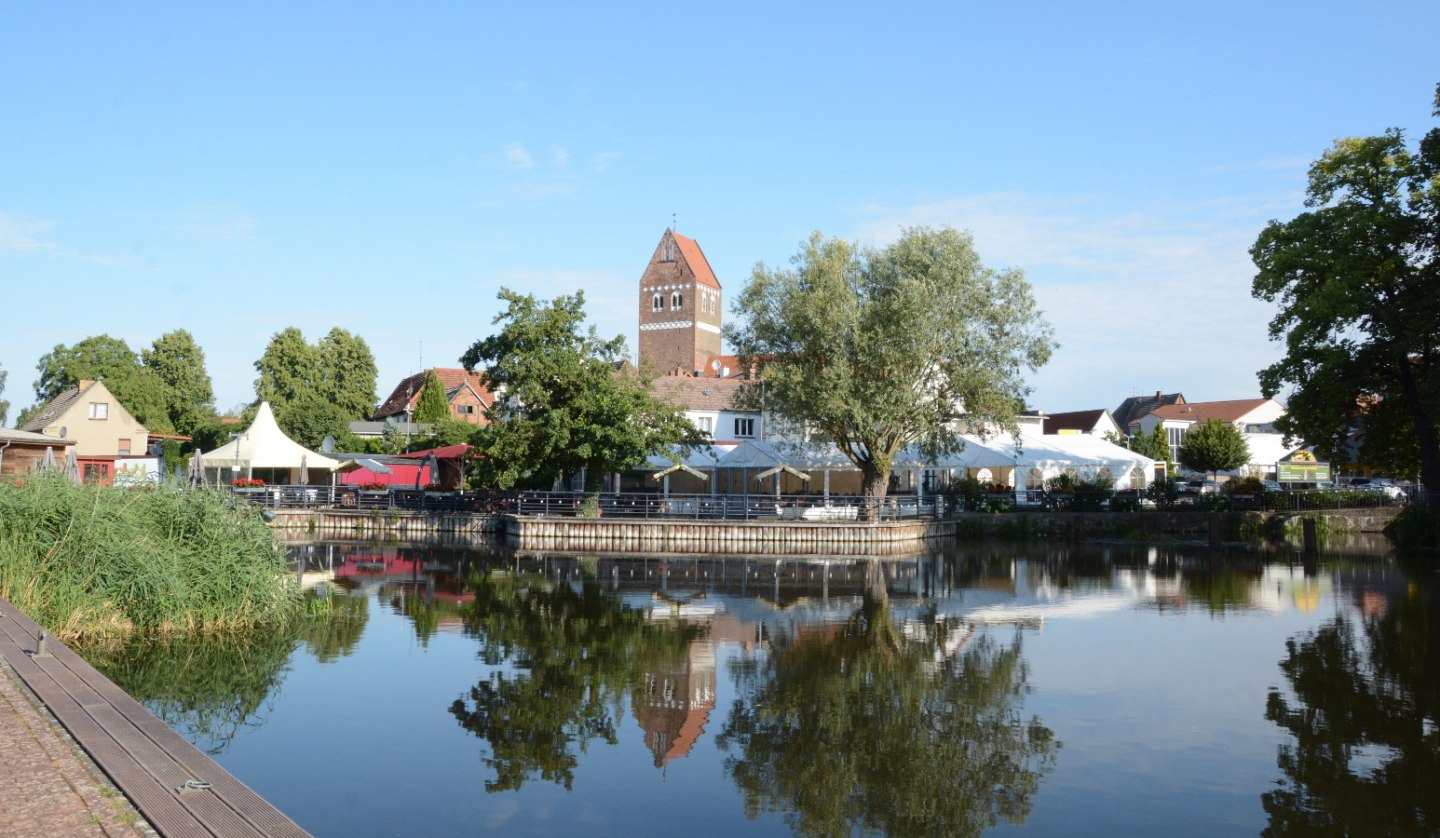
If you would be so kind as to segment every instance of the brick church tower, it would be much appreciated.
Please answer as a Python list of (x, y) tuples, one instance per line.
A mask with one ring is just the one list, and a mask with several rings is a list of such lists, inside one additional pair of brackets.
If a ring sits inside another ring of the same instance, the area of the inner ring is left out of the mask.
[(649, 364), (660, 374), (699, 372), (708, 358), (721, 353), (722, 296), (721, 287), (698, 244), (694, 241), (667, 229), (641, 278), (639, 292), (639, 356), (641, 365)]

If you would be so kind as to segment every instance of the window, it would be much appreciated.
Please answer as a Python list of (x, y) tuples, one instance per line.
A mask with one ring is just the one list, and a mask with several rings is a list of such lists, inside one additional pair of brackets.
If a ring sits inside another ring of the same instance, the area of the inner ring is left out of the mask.
[(457, 405), (453, 407), (457, 413), (462, 415), (473, 414), (475, 413), (475, 405)]
[(655, 294), (652, 299), (652, 311), (663, 311), (663, 296), (660, 294)]
[(734, 433), (736, 437), (754, 437), (754, 418), (736, 418), (734, 424)]
[(89, 418), (93, 420), (104, 420), (108, 419), (108, 403), (89, 403)]
[(713, 430), (713, 417), (707, 416), (696, 417), (696, 425), (698, 430), (708, 436), (712, 434)]
[(671, 300), (671, 309), (676, 311), (681, 310), (683, 303), (683, 295), (678, 291), (672, 293)]
[(1167, 427), (1167, 433), (1168, 443), (1170, 447), (1172, 460), (1178, 462), (1179, 458), (1179, 449), (1183, 443), (1183, 439), (1185, 432), (1185, 427)]
[(118, 454), (127, 455), (131, 453), (131, 443), (130, 439), (125, 439), (123, 438), (118, 440)]

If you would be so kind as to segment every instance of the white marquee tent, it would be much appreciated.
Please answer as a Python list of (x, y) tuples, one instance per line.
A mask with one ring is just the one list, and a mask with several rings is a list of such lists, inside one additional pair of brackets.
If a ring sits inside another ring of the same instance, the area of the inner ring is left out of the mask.
[(339, 466), (339, 462), (320, 453), (309, 450), (290, 439), (277, 425), (269, 402), (262, 402), (251, 425), (226, 444), (200, 455), (207, 473), (207, 483), (211, 477), (210, 472), (214, 471), (213, 479), (218, 483), (241, 476), (252, 478), (258, 469), (271, 473), (284, 472), (283, 482), (290, 484), (300, 483), (302, 474), (312, 476), (317, 472), (333, 472)]

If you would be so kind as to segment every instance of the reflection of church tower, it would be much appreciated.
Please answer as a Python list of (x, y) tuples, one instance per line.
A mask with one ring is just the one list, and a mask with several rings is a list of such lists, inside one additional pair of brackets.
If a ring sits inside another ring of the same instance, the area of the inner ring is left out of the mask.
[(641, 365), (650, 364), (661, 374), (700, 371), (708, 357), (721, 354), (721, 287), (697, 242), (667, 229), (641, 278), (639, 293), (639, 359)]
[(654, 671), (645, 673), (634, 698), (633, 711), (644, 733), (645, 744), (652, 754), (657, 769), (677, 758), (687, 756), (701, 735), (715, 706), (717, 673), (714, 641), (705, 637), (691, 642), (687, 659), (672, 671)]

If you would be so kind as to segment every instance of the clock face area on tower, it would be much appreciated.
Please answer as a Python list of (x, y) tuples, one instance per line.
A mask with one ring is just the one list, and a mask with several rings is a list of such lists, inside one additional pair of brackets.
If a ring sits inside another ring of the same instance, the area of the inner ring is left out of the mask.
[(702, 374), (701, 369), (707, 358), (721, 354), (722, 289), (698, 243), (667, 228), (641, 278), (639, 290), (639, 362), (660, 374)]

